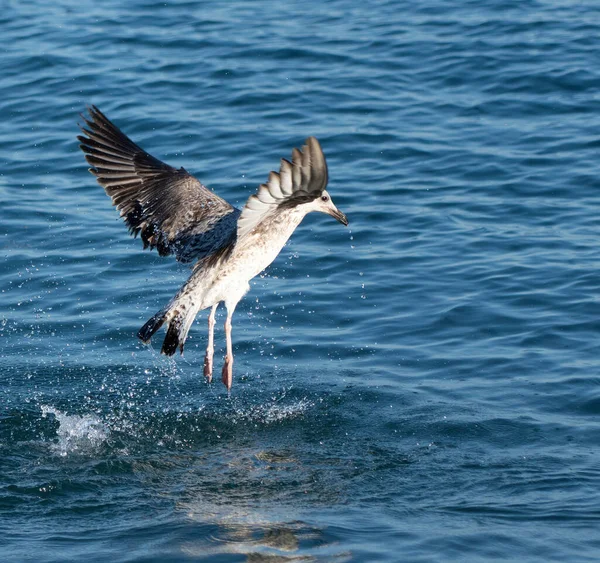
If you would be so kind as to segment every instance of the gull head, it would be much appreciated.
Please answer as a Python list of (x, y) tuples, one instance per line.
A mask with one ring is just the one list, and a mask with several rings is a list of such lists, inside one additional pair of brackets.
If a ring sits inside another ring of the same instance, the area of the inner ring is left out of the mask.
[(338, 209), (333, 202), (329, 193), (324, 189), (320, 196), (307, 204), (306, 205), (306, 212), (317, 211), (330, 215), (346, 226), (348, 225), (348, 220), (345, 214)]

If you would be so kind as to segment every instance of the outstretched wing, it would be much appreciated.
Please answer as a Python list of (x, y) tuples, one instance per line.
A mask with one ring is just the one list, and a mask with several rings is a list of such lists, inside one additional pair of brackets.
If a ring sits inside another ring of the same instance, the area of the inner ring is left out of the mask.
[(134, 236), (140, 234), (145, 248), (157, 248), (161, 256), (174, 254), (179, 261), (186, 262), (203, 258), (227, 247), (232, 247), (236, 240), (236, 226), (240, 211), (209, 190), (183, 168), (175, 169), (148, 154), (125, 135), (96, 107), (92, 106), (89, 110), (89, 118), (83, 117), (86, 127), (81, 127), (84, 134), (78, 137), (87, 162), (91, 165), (90, 171), (112, 200)]
[(295, 147), (292, 152), (292, 162), (282, 158), (279, 173), (271, 172), (267, 183), (261, 185), (255, 195), (250, 196), (243, 209), (238, 222), (237, 236), (240, 238), (249, 233), (270, 214), (282, 207), (293, 207), (299, 204), (311, 201), (320, 196), (325, 189), (328, 179), (327, 164), (320, 145), (316, 138), (309, 136), (301, 152)]

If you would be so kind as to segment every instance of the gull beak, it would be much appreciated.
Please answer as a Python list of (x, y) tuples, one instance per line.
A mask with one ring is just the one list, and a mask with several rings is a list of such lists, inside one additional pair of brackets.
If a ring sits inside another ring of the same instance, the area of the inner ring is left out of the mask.
[(345, 226), (348, 226), (348, 220), (346, 215), (342, 212), (336, 208), (328, 211), (328, 215), (329, 214)]

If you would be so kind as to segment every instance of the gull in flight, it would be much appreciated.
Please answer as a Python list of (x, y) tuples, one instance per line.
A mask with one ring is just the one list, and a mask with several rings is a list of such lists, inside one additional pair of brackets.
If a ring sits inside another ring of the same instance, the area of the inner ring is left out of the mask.
[(346, 215), (337, 209), (326, 189), (328, 174), (325, 157), (317, 138), (309, 137), (301, 150), (293, 148), (291, 161), (282, 158), (279, 172), (270, 172), (267, 183), (260, 185), (256, 193), (250, 196), (242, 210), (235, 208), (210, 190), (183, 168), (177, 169), (151, 156), (131, 140), (96, 107), (92, 105), (78, 138), (91, 172), (110, 197), (133, 235), (140, 235), (144, 248), (156, 248), (161, 256), (173, 255), (181, 262), (194, 264), (191, 276), (167, 305), (148, 320), (138, 333), (140, 339), (146, 344), (164, 323), (167, 328), (161, 352), (170, 356), (179, 348), (182, 354), (189, 330), (198, 312), (211, 307), (208, 319), (208, 340), (204, 364), (204, 375), (211, 381), (213, 369), (213, 336), (216, 308), (223, 301), (227, 310), (225, 326), (226, 354), (222, 371), (222, 380), (229, 391), (232, 384), (233, 354), (231, 336), (232, 316), (237, 304), (250, 288), (249, 281), (271, 264), (307, 213), (317, 211), (331, 215), (344, 225), (349, 225)]

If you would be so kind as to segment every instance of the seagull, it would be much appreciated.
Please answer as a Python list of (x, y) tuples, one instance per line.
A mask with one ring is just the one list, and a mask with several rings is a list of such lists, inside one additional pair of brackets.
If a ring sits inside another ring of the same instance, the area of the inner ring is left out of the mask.
[(144, 324), (137, 336), (146, 344), (164, 323), (167, 329), (160, 353), (170, 356), (179, 348), (181, 355), (192, 323), (199, 311), (210, 308), (208, 319), (208, 339), (204, 363), (204, 374), (208, 381), (212, 381), (215, 314), (219, 304), (224, 301), (227, 312), (225, 324), (226, 350), (222, 372), (222, 381), (230, 392), (233, 377), (232, 316), (238, 303), (250, 289), (249, 281), (271, 264), (307, 213), (317, 211), (330, 215), (347, 227), (347, 216), (336, 208), (327, 190), (328, 170), (324, 154), (316, 138), (310, 136), (301, 150), (293, 148), (291, 160), (282, 158), (279, 173), (271, 171), (265, 184), (261, 184), (256, 193), (250, 196), (242, 210), (237, 209), (210, 190), (183, 168), (176, 169), (152, 156), (132, 141), (95, 106), (91, 106), (80, 127), (83, 134), (77, 137), (92, 173), (111, 199), (133, 236), (140, 235), (144, 248), (157, 249), (160, 256), (173, 255), (181, 263), (193, 263), (192, 274), (171, 301)]

